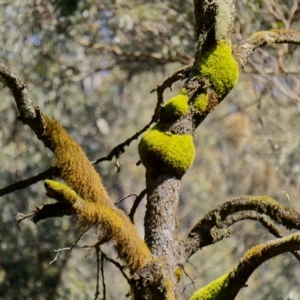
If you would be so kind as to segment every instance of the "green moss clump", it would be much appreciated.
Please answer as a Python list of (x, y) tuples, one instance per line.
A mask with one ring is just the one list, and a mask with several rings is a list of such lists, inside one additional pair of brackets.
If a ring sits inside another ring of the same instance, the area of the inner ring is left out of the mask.
[(195, 151), (192, 136), (187, 134), (181, 135), (177, 135), (161, 131), (157, 125), (144, 134), (139, 144), (139, 152), (142, 163), (148, 170), (160, 172), (167, 172), (175, 176), (181, 177), (189, 168), (192, 164), (195, 156)]
[(205, 112), (207, 109), (209, 101), (208, 96), (208, 94), (201, 94), (197, 96), (194, 103), (194, 108), (199, 112)]
[(206, 286), (194, 293), (190, 299), (191, 300), (228, 300), (232, 299), (229, 295), (227, 288), (228, 276), (230, 274), (225, 274), (212, 282)]
[(186, 89), (182, 89), (177, 96), (174, 97), (167, 101), (164, 106), (165, 110), (165, 112), (168, 118), (179, 118), (188, 114), (189, 110), (189, 106), (188, 104), (189, 98), (186, 93)]
[(239, 68), (238, 64), (235, 60), (232, 55), (231, 43), (230, 40), (220, 40), (218, 44), (210, 49), (200, 58), (198, 62), (199, 72), (199, 77), (204, 77), (208, 79), (221, 99), (223, 97), (230, 92), (237, 82), (239, 74)]
[(47, 194), (47, 196), (61, 202), (75, 203), (75, 201), (79, 199), (79, 198), (76, 192), (64, 184), (57, 181), (49, 180), (45, 180), (44, 182), (44, 186), (46, 190)]

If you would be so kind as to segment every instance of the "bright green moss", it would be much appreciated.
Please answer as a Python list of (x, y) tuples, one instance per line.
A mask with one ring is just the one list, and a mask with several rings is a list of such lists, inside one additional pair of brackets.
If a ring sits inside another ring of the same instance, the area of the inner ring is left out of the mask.
[(177, 118), (185, 115), (189, 112), (189, 108), (188, 101), (189, 99), (187, 95), (186, 94), (186, 90), (184, 89), (182, 89), (177, 96), (174, 97), (167, 101), (164, 106), (165, 110), (165, 112), (169, 118), (171, 117)]
[(235, 60), (232, 55), (231, 42), (228, 40), (220, 40), (217, 45), (209, 50), (200, 58), (198, 63), (199, 69), (199, 77), (204, 77), (208, 79), (214, 88), (220, 98), (224, 97), (234, 87), (237, 82), (239, 74), (239, 68), (238, 64)]
[(201, 94), (197, 96), (194, 103), (194, 108), (199, 112), (203, 112), (207, 110), (208, 102), (209, 102), (208, 99), (208, 94)]
[(190, 299), (191, 300), (229, 300), (233, 297), (229, 297), (227, 288), (228, 274), (225, 274), (201, 289), (194, 293)]
[(181, 135), (176, 135), (169, 132), (162, 132), (156, 125), (154, 127), (146, 132), (143, 136), (139, 144), (139, 153), (143, 164), (148, 170), (160, 172), (168, 172), (173, 175), (178, 176), (182, 176), (189, 168), (193, 162), (195, 155), (195, 151), (192, 136), (187, 134)]
[(75, 201), (79, 199), (79, 198), (76, 192), (64, 184), (56, 181), (50, 180), (45, 180), (44, 182), (44, 186), (46, 190), (47, 194), (47, 196), (56, 200), (62, 202), (74, 203)]

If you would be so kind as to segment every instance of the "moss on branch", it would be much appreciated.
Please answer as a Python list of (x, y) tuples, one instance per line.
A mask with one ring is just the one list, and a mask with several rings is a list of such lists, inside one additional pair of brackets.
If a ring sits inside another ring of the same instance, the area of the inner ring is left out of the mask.
[(152, 256), (149, 249), (139, 236), (134, 226), (127, 217), (124, 212), (114, 207), (110, 207), (100, 202), (95, 202), (89, 201), (78, 196), (76, 192), (64, 184), (62, 183), (51, 180), (46, 180), (44, 183), (48, 196), (55, 199), (60, 202), (64, 202), (70, 205), (75, 212), (80, 223), (86, 225), (95, 225), (98, 229), (99, 227), (100, 237), (104, 242), (111, 242), (116, 250), (121, 259), (123, 259), (127, 267), (132, 271), (134, 271), (144, 266), (153, 260)]
[(192, 136), (187, 134), (179, 135), (163, 131), (156, 125), (144, 134), (139, 144), (139, 152), (143, 165), (150, 171), (155, 172), (168, 173), (180, 178), (189, 168), (192, 164), (195, 156), (195, 151)]
[(233, 299), (229, 297), (228, 288), (228, 275), (230, 274), (226, 274), (213, 281), (193, 294), (190, 300), (228, 300)]
[(213, 46), (202, 55), (197, 62), (198, 74), (199, 78), (206, 78), (215, 90), (219, 98), (222, 98), (231, 91), (232, 88), (236, 85), (239, 75), (239, 65), (235, 60), (232, 55), (231, 43), (230, 40), (221, 40), (214, 46)]

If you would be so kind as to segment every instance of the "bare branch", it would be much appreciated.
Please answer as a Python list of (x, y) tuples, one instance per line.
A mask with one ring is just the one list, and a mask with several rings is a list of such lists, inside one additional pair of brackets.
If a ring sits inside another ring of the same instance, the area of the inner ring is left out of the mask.
[(8, 194), (21, 189), (27, 188), (27, 187), (40, 181), (48, 178), (53, 175), (54, 175), (54, 170), (51, 166), (50, 168), (44, 171), (39, 174), (24, 180), (19, 181), (11, 185), (4, 188), (0, 189), (0, 197), (4, 195)]
[(137, 132), (131, 137), (124, 142), (118, 145), (114, 148), (111, 151), (107, 156), (103, 157), (100, 158), (92, 162), (91, 161), (92, 165), (95, 165), (103, 161), (111, 161), (114, 157), (118, 160), (121, 154), (125, 152), (125, 147), (130, 145), (132, 141), (136, 139), (152, 125), (154, 121), (152, 119), (146, 126), (139, 131)]
[(134, 223), (134, 215), (140, 203), (146, 194), (147, 192), (145, 188), (136, 198), (134, 202), (130, 212), (129, 215), (128, 215), (132, 223)]
[(186, 238), (181, 243), (184, 258), (187, 259), (197, 251), (202, 248), (215, 242), (226, 236), (227, 232), (220, 230), (219, 225), (229, 216), (236, 213), (244, 211), (255, 211), (258, 213), (267, 215), (273, 220), (289, 229), (300, 229), (300, 213), (290, 208), (285, 207), (272, 198), (264, 196), (242, 196), (228, 201), (218, 206), (210, 211), (195, 225)]
[(116, 206), (128, 198), (133, 197), (137, 198), (135, 197), (139, 196), (135, 193), (131, 193), (133, 194), (130, 194), (126, 196), (115, 202), (115, 204)]
[(233, 47), (233, 54), (242, 69), (245, 66), (250, 56), (256, 48), (266, 45), (269, 45), (275, 43), (286, 43), (300, 45), (300, 32), (292, 30), (272, 30), (268, 31), (264, 31), (258, 32), (254, 34), (249, 38), (241, 42)]
[(61, 248), (53, 251), (57, 254), (56, 255), (55, 257), (49, 264), (49, 265), (53, 264), (57, 259), (60, 253), (66, 251), (72, 251), (72, 250), (82, 237), (93, 225), (92, 226), (88, 226), (81, 232), (79, 236), (73, 243), (70, 247)]
[[(96, 258), (97, 268), (96, 289), (95, 294), (95, 298), (93, 299), (97, 300), (99, 295), (100, 295), (99, 287), (100, 273), (100, 269), (103, 270), (103, 257), (101, 255), (101, 249), (99, 244), (98, 242), (95, 246), (96, 251), (96, 255), (97, 259)], [(105, 290), (104, 276), (102, 276), (102, 280), (104, 288)], [(104, 295), (103, 299), (105, 299), (105, 292)]]
[(62, 217), (66, 215), (71, 215), (75, 213), (74, 209), (68, 203), (58, 202), (57, 203), (45, 204), (44, 205), (39, 207), (37, 206), (34, 211), (34, 216), (33, 214), (32, 220), (35, 224), (42, 220), (49, 218), (58, 217)]
[(28, 120), (32, 120), (36, 119), (36, 110), (30, 97), (28, 94), (27, 90), (25, 85), (18, 76), (11, 71), (8, 67), (1, 63), (0, 64), (0, 81), (4, 84), (8, 86), (12, 93), (16, 101), (16, 103), (20, 113), (24, 119)]
[(21, 213), (18, 213), (17, 216), (17, 226), (20, 226), (20, 223), (26, 219), (33, 217), (35, 214), (36, 213), (31, 213), (26, 215)]
[(124, 277), (127, 281), (129, 285), (131, 284), (130, 280), (126, 273), (124, 272), (124, 268), (120, 263), (109, 257), (102, 251), (101, 252), (102, 257), (106, 259), (108, 261), (116, 266), (120, 271)]
[(106, 287), (105, 283), (104, 270), (104, 257), (105, 256), (101, 255), (101, 270), (102, 282), (103, 296), (102, 300), (106, 300)]

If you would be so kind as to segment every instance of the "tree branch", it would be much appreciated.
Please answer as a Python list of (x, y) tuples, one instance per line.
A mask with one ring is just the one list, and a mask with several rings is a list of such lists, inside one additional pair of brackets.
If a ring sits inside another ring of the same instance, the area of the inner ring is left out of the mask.
[(147, 192), (145, 188), (136, 198), (134, 202), (132, 207), (128, 216), (132, 223), (134, 223), (134, 215), (140, 203), (146, 194)]
[(35, 107), (29, 95), (25, 85), (19, 77), (11, 71), (8, 67), (1, 63), (0, 64), (0, 81), (4, 84), (8, 86), (13, 95), (15, 99), (16, 104), (20, 114), (21, 115), (17, 118), (25, 124), (29, 125), (29, 126), (35, 133), (40, 140), (42, 140), (47, 147), (50, 148), (49, 140), (42, 135), (45, 131), (45, 122), (38, 107)]
[[(152, 119), (146, 126), (137, 132), (131, 137), (129, 138), (124, 142), (114, 147), (108, 155), (104, 157), (102, 157), (92, 162), (92, 165), (95, 165), (103, 161), (111, 161), (114, 157), (118, 160), (121, 154), (125, 152), (125, 148), (126, 146), (128, 147), (132, 141), (136, 139), (152, 125), (154, 121)], [(117, 166), (117, 169), (119, 169), (119, 166)]]
[(36, 207), (34, 211), (34, 214), (32, 218), (32, 221), (36, 224), (40, 221), (49, 218), (58, 217), (62, 217), (66, 215), (71, 215), (75, 213), (75, 210), (68, 203), (58, 202), (56, 203), (45, 204), (42, 206)]
[(31, 185), (45, 179), (49, 178), (49, 177), (54, 175), (54, 170), (51, 166), (50, 168), (42, 172), (41, 173), (27, 179), (19, 181), (15, 183), (4, 188), (0, 189), (0, 197), (7, 194), (11, 193), (18, 190), (26, 188)]
[(270, 241), (264, 244), (259, 245), (254, 247), (247, 251), (239, 263), (230, 274), (229, 277), (230, 294), (235, 296), (242, 287), (244, 287), (248, 279), (253, 272), (262, 264), (266, 261), (274, 257), (287, 252), (300, 250), (300, 233), (299, 232), (287, 236), (283, 238)]
[[(251, 274), (262, 264), (266, 261), (285, 252), (300, 250), (300, 232), (292, 234), (280, 239), (273, 240), (266, 243), (254, 247), (247, 251), (236, 267), (230, 272), (220, 277), (192, 295), (191, 300), (202, 300), (221, 299), (234, 300), (240, 289), (246, 286), (246, 283)], [(212, 293), (214, 297), (211, 297)]]
[[(235, 213), (227, 217), (223, 222), (221, 221), (218, 225), (219, 228), (226, 229), (236, 223), (245, 220), (250, 220), (259, 221), (269, 232), (275, 236), (275, 237), (280, 238), (284, 237), (284, 235), (280, 230), (278, 226), (267, 216), (259, 213), (255, 211), (243, 211), (241, 212)], [(300, 262), (300, 253), (295, 251), (291, 251), (295, 258)]]
[(300, 45), (300, 32), (292, 30), (272, 30), (268, 31), (263, 31), (255, 33), (251, 37), (247, 39), (242, 41), (238, 44), (233, 47), (233, 54), (235, 58), (239, 64), (242, 69), (246, 64), (250, 55), (253, 53), (256, 48), (266, 45), (269, 45), (275, 43), (286, 43)]
[[(207, 213), (194, 227), (189, 233), (186, 239), (181, 242), (181, 246), (183, 250), (183, 255), (185, 260), (187, 259), (200, 249), (215, 242), (224, 237), (224, 233), (220, 232), (216, 234), (220, 224), (229, 216), (242, 211), (255, 211), (258, 213), (268, 215), (273, 220), (289, 229), (300, 229), (300, 213), (290, 208), (285, 207), (272, 198), (264, 196), (243, 196), (228, 201), (218, 206)], [(230, 222), (226, 224), (230, 225)]]

